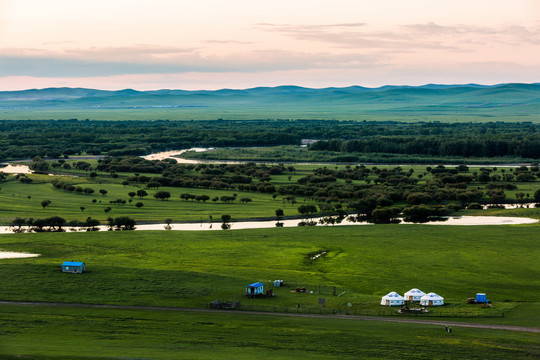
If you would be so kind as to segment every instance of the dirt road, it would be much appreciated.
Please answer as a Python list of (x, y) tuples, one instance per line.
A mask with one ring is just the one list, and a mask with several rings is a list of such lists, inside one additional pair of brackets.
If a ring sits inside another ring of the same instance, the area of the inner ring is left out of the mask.
[(137, 310), (149, 310), (168, 311), (191, 312), (214, 313), (225, 313), (243, 315), (247, 316), (252, 315), (281, 316), (294, 317), (317, 318), (334, 318), (351, 320), (408, 323), (431, 325), (485, 329), (502, 330), (525, 332), (540, 333), (540, 328), (517, 326), (489, 324), (467, 323), (443, 321), (431, 320), (422, 320), (406, 318), (395, 318), (368, 316), (342, 315), (316, 314), (290, 313), (264, 312), (235, 310), (220, 310), (197, 308), (165, 307), (155, 306), (117, 305), (99, 304), (65, 303), (51, 302), (33, 302), (11, 301), (0, 301), (0, 305), (34, 306), (37, 307), (69, 307), (92, 308)]

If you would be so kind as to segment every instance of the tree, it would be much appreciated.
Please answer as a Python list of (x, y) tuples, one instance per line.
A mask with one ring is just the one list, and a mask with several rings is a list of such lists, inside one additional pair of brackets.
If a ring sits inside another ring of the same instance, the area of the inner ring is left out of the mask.
[(96, 219), (94, 219), (90, 217), (88, 217), (85, 222), (83, 226), (86, 227), (86, 231), (96, 231), (98, 226), (100, 225), (100, 222)]
[(140, 208), (144, 206), (145, 205), (141, 202), (138, 202), (134, 205), (138, 208)]
[(58, 216), (54, 216), (46, 219), (46, 223), (49, 227), (51, 231), (56, 232), (60, 232), (65, 231), (61, 228), (68, 222), (63, 218)]
[(48, 170), (49, 166), (41, 157), (37, 156), (35, 156), (31, 164), (30, 163), (29, 168), (37, 172), (44, 172)]
[(281, 209), (276, 209), (275, 212), (277, 218), (279, 219), (284, 216), (284, 211)]
[(540, 188), (536, 190), (534, 194), (534, 198), (536, 201), (540, 201)]
[(315, 205), (314, 205), (308, 204), (310, 205), (302, 205), (299, 207), (298, 208), (298, 212), (303, 215), (309, 214), (313, 214), (317, 212), (317, 209)]
[(18, 228), (13, 231), (15, 232), (22, 232), (22, 226), (23, 226), (27, 223), (26, 219), (17, 217), (12, 221), (10, 226), (12, 227), (16, 227)]
[(252, 199), (250, 198), (241, 198), (240, 201), (242, 203), (247, 204), (248, 202), (252, 202)]
[(128, 195), (131, 199), (132, 198), (136, 196), (136, 192), (132, 192), (134, 191), (130, 192), (129, 191)]
[(372, 213), (372, 218), (373, 222), (378, 223), (388, 223), (392, 222), (395, 218), (395, 217), (399, 215), (401, 211), (401, 209), (396, 207), (379, 207), (381, 208), (376, 208)]
[(424, 204), (430, 202), (432, 199), (430, 195), (426, 193), (418, 192), (416, 193), (412, 193), (408, 195), (406, 201), (414, 205)]
[(131, 218), (126, 216), (124, 216), (120, 217), (114, 218), (113, 224), (116, 230), (134, 230), (136, 224), (135, 220)]
[(81, 206), (80, 208), (81, 212), (84, 212), (85, 208), (86, 207)]
[(84, 188), (83, 190), (85, 194), (89, 194), (87, 195), (94, 193), (94, 190), (91, 188)]
[(106, 207), (104, 210), (105, 214), (106, 213), (110, 212), (112, 208), (110, 207)]
[(41, 205), (43, 209), (44, 209), (51, 204), (51, 200), (43, 200), (42, 202), (41, 200)]
[(204, 195), (198, 195), (194, 198), (199, 202), (200, 201), (203, 201), (203, 203), (210, 199), (211, 198), (207, 195), (203, 194)]
[(100, 189), (99, 191), (100, 195), (101, 193), (103, 197), (104, 196), (108, 193), (108, 191), (104, 189)]
[(147, 184), (147, 188), (154, 189), (152, 188), (158, 189), (161, 185), (160, 183), (156, 182), (150, 182)]
[(231, 216), (227, 214), (223, 214), (221, 217), (221, 218), (223, 222), (221, 226), (222, 229), (225, 230), (230, 229), (231, 225), (229, 223), (230, 219), (231, 221)]
[(140, 198), (142, 199), (144, 197), (148, 195), (148, 193), (144, 190), (140, 189), (142, 190), (137, 190), (137, 191), (136, 195)]
[(153, 196), (157, 199), (159, 199), (163, 201), (169, 199), (171, 195), (170, 192), (166, 191), (157, 191)]

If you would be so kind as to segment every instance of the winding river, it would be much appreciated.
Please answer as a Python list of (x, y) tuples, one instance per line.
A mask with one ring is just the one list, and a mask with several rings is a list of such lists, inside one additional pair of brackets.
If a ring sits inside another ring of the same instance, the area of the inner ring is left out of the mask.
[[(421, 224), (424, 225), (450, 225), (457, 226), (500, 225), (516, 225), (537, 223), (538, 220), (529, 218), (517, 217), (481, 216), (454, 216), (447, 217), (442, 221), (433, 221)], [(159, 231), (163, 230), (176, 231), (207, 231), (222, 230), (220, 222), (204, 223), (172, 223), (168, 225), (164, 223), (160, 224), (145, 224), (137, 225), (135, 231)], [(247, 221), (233, 222), (229, 223), (231, 230), (253, 229), (272, 228), (276, 227), (276, 220), (267, 220), (265, 221)], [(333, 225), (321, 225), (319, 222), (320, 218), (314, 218), (313, 221), (316, 221), (318, 227), (325, 226), (351, 226), (374, 225), (366, 222), (354, 222), (344, 219), (341, 223)], [(280, 220), (284, 227), (297, 227), (299, 222), (304, 221), (301, 219), (292, 219), (290, 220)], [(14, 234), (13, 229), (7, 226), (2, 226), (0, 229), (0, 234)], [(68, 232), (73, 232), (82, 231), (79, 228), (64, 228)], [(97, 227), (98, 231), (108, 231), (108, 227), (104, 225)], [(412, 223), (401, 221), (399, 225), (412, 225)]]

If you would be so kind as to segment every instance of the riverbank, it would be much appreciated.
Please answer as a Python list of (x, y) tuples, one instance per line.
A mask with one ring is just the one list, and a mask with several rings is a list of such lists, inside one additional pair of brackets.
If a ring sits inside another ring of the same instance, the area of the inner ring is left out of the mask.
[[(482, 226), (505, 225), (518, 225), (539, 223), (537, 219), (518, 217), (480, 216), (455, 216), (453, 217), (445, 217), (438, 220), (421, 223), (421, 225), (441, 225), (464, 226)], [(181, 231), (207, 231), (222, 230), (222, 222), (200, 222), (198, 223), (178, 223), (140, 224), (135, 226), (135, 231), (154, 231), (158, 230)], [(250, 221), (228, 222), (229, 230), (260, 229), (274, 228), (278, 222), (277, 220), (268, 220), (264, 221)], [(317, 226), (322, 227), (342, 226), (377, 225), (372, 223), (352, 221), (344, 218), (341, 222), (330, 225), (321, 223), (322, 218), (319, 217), (308, 220)], [(304, 219), (279, 220), (280, 227), (292, 227), (305, 226), (299, 224), (307, 221)], [(23, 227), (18, 231), (13, 227), (4, 226), (0, 228), (0, 234), (8, 234), (19, 232), (28, 232), (29, 227)], [(86, 228), (72, 227), (67, 227), (63, 230), (67, 232), (75, 232), (86, 231)], [(104, 225), (96, 226), (94, 231), (109, 231), (109, 227)], [(416, 223), (402, 221), (397, 224), (404, 225), (416, 225)]]

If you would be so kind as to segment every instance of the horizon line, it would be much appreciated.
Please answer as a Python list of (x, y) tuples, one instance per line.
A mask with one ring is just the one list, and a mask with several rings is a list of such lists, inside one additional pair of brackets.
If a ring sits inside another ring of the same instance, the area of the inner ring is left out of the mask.
[(420, 88), (430, 86), (469, 87), (473, 86), (486, 87), (494, 87), (508, 85), (540, 85), (540, 82), (533, 82), (529, 83), (519, 82), (507, 82), (505, 83), (488, 84), (470, 83), (428, 83), (421, 85), (401, 85), (389, 84), (373, 87), (358, 85), (317, 87), (311, 87), (289, 84), (285, 84), (273, 86), (263, 86), (265, 85), (243, 88), (221, 88), (212, 90), (208, 89), (201, 89), (189, 90), (178, 88), (163, 88), (148, 90), (138, 90), (134, 88), (122, 88), (114, 90), (109, 90), (97, 88), (85, 87), (77, 87), (63, 86), (59, 87), (31, 88), (19, 90), (0, 90), (0, 93), (9, 92), (40, 91), (55, 89), (70, 89), (95, 90), (112, 92), (127, 91), (145, 92), (162, 91), (183, 91), (192, 92), (203, 91), (214, 92), (226, 90), (235, 91), (249, 90), (265, 88), (272, 89), (283, 87), (290, 87), (315, 90), (334, 89), (342, 89), (358, 87), (358, 88), (371, 89), (379, 89), (387, 87)]

